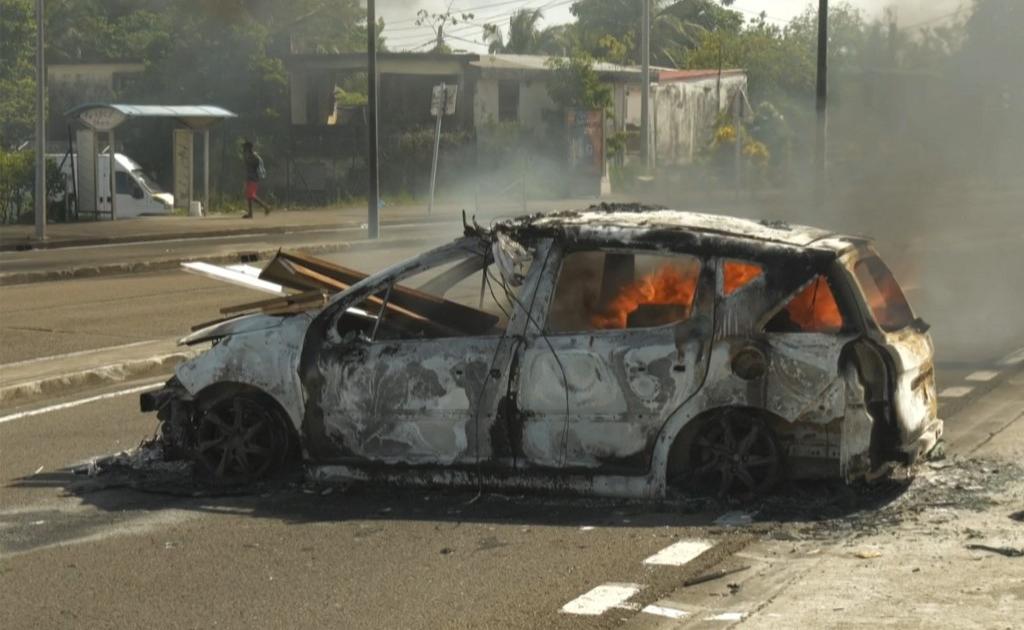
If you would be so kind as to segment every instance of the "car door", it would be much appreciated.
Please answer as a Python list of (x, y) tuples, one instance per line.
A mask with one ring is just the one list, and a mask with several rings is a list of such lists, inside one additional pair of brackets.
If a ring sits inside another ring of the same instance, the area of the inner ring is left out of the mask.
[[(404, 268), (427, 275), (435, 271), (449, 282), (428, 282), (424, 288), (438, 289), (439, 295), (409, 288), (400, 272), (376, 288), (369, 297), (336, 315), (319, 347), (310, 347), (314, 370), (307, 369), (303, 381), (309, 397), (304, 428), (312, 455), (322, 461), (358, 461), (415, 465), (446, 465), (482, 462), (501, 465), (499, 452), (492, 448), (492, 425), (500, 396), (507, 388), (511, 346), (502, 317), (489, 313), (493, 305), (480, 303), (483, 272), (489, 262), (485, 245), (479, 244), (425, 255), (426, 264), (410, 260)], [(450, 292), (462, 288), (474, 294), (468, 299), (449, 301)], [(307, 336), (306, 344), (316, 344), (317, 333)], [(476, 300), (475, 307), (464, 304)]]
[(517, 378), (515, 389), (517, 466), (526, 467), (581, 468), (611, 473), (640, 474), (648, 470), (653, 445), (667, 417), (698, 391), (706, 369), (710, 339), (714, 274), (696, 256), (639, 251), (590, 249), (555, 253), (549, 261), (531, 322), (516, 360)]

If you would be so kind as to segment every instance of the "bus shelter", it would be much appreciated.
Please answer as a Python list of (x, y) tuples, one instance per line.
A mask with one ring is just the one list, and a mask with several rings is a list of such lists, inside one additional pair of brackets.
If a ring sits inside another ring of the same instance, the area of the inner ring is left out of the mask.
[[(115, 129), (131, 118), (171, 118), (182, 126), (172, 131), (173, 177), (173, 193), (176, 207), (189, 208), (194, 198), (194, 152), (195, 136), (201, 132), (203, 139), (203, 189), (202, 200), (204, 209), (209, 207), (209, 139), (210, 129), (228, 118), (233, 118), (237, 115), (221, 107), (206, 105), (147, 105), (87, 103), (71, 109), (64, 115), (80, 122), (86, 128), (76, 131), (77, 158), (77, 196), (79, 211), (96, 215), (109, 214), (111, 219), (117, 218), (115, 176)], [(100, 199), (97, 163), (98, 134), (106, 134), (110, 153), (109, 184), (110, 195), (106, 204)]]

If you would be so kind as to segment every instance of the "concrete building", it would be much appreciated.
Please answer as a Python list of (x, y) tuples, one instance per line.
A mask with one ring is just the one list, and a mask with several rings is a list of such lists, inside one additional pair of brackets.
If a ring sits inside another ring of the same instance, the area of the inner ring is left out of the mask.
[[(457, 113), (444, 123), (447, 129), (481, 130), (495, 123), (518, 123), (522, 128), (543, 133), (545, 122), (558, 113), (546, 89), (552, 72), (548, 57), (539, 55), (400, 53), (379, 54), (381, 132), (432, 125), (429, 107), (432, 86), (442, 81), (459, 86)], [(727, 107), (736, 93), (746, 89), (746, 73), (741, 70), (681, 70), (652, 67), (651, 108), (655, 158), (659, 165), (688, 164), (710, 136), (717, 113)], [(315, 134), (334, 122), (362, 118), (336, 115), (333, 90), (366, 69), (366, 57), (361, 52), (329, 55), (294, 55), (287, 60), (292, 121), (299, 135)], [(613, 105), (607, 132), (625, 131), (632, 138), (640, 131), (641, 68), (596, 61), (594, 68), (602, 79), (613, 86)], [(639, 151), (638, 137), (627, 143), (627, 153)]]

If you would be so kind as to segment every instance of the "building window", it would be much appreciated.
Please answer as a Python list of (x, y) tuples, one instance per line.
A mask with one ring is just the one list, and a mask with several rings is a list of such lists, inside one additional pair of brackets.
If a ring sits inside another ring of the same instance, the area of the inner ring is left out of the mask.
[(499, 83), (499, 121), (504, 122), (514, 122), (518, 121), (519, 90), (520, 88), (518, 81), (508, 80), (501, 80)]

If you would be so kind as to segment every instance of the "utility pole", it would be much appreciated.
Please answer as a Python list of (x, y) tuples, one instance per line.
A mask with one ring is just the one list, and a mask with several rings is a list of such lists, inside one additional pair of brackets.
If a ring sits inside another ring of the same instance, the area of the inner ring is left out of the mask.
[(644, 168), (647, 174), (650, 174), (651, 166), (651, 152), (650, 141), (651, 137), (650, 120), (650, 29), (650, 0), (641, 0), (643, 5), (642, 12), (641, 37), (642, 71), (641, 118), (641, 149)]
[(819, 0), (816, 93), (816, 113), (815, 172), (815, 199), (819, 206), (824, 202), (827, 180), (827, 81), (828, 29), (828, 0)]
[(37, 39), (36, 44), (36, 143), (35, 168), (36, 172), (35, 183), (35, 239), (40, 240), (46, 239), (46, 208), (47, 202), (46, 185), (45, 126), (45, 85), (46, 77), (44, 51), (44, 0), (36, 0)]
[(368, 65), (368, 150), (367, 154), (368, 168), (368, 205), (367, 238), (373, 240), (378, 239), (380, 230), (379, 219), (378, 126), (376, 56), (376, 31), (375, 0), (367, 0), (367, 43)]

